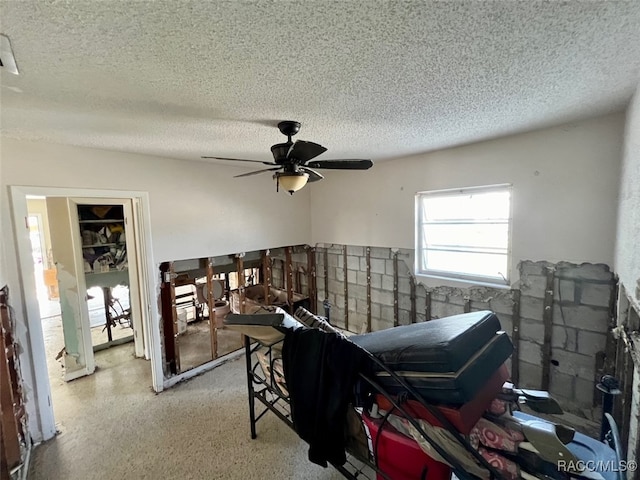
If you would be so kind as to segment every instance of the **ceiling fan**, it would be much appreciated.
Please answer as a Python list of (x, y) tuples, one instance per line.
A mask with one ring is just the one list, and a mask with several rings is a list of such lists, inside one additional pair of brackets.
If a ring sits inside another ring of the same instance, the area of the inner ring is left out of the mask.
[(296, 191), (304, 187), (307, 183), (322, 180), (324, 177), (313, 169), (365, 170), (371, 168), (373, 164), (372, 160), (359, 159), (313, 160), (328, 149), (316, 143), (299, 140), (292, 142), (292, 137), (300, 131), (301, 123), (294, 121), (282, 121), (277, 125), (280, 132), (288, 138), (287, 142), (275, 144), (270, 148), (275, 162), (207, 156), (202, 156), (203, 159), (213, 159), (259, 163), (273, 167), (242, 174), (234, 177), (243, 177), (271, 171), (276, 172), (273, 176), (277, 183), (277, 190), (281, 187), (292, 195)]

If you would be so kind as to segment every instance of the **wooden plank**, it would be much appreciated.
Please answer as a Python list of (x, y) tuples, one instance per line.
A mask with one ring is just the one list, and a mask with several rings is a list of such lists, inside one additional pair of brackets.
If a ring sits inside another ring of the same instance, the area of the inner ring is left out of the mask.
[(163, 325), (163, 329), (165, 360), (165, 366), (169, 373), (173, 374), (177, 374), (179, 370), (179, 360), (177, 340), (177, 316), (175, 312), (175, 288), (172, 262), (165, 262), (160, 265), (161, 279), (161, 289), (160, 293), (161, 301), (161, 312)]
[(293, 316), (293, 277), (292, 254), (292, 250), (291, 246), (287, 246), (285, 250), (285, 274), (286, 282), (287, 302), (289, 313)]
[(270, 254), (270, 250), (264, 250), (262, 254), (262, 264), (264, 275), (264, 296), (266, 305), (271, 305), (271, 297), (272, 275), (272, 260)]
[(395, 327), (399, 325), (399, 294), (398, 285), (399, 281), (398, 276), (398, 252), (393, 252), (393, 283), (394, 305), (394, 317), (393, 326)]
[(328, 278), (328, 250), (325, 246), (323, 252), (323, 253), (324, 283), (325, 300), (328, 300), (329, 295)]
[(465, 297), (464, 301), (465, 299), (463, 310), (464, 313), (470, 313), (471, 311), (471, 302), (470, 298), (466, 297)]
[(430, 321), (432, 318), (431, 296), (431, 293), (428, 289), (426, 292), (425, 301), (425, 321)]
[(348, 275), (347, 264), (348, 266), (347, 257), (347, 246), (343, 244), (342, 251), (343, 261), (344, 283), (344, 312), (345, 330), (349, 331), (349, 320), (348, 297)]
[(544, 333), (542, 349), (542, 379), (541, 390), (549, 390), (550, 383), (552, 344), (553, 314), (554, 288), (554, 282), (555, 272), (553, 268), (547, 266), (546, 271), (546, 283), (543, 307), (543, 315)]
[(367, 320), (366, 331), (370, 333), (372, 329), (372, 325), (371, 292), (371, 247), (366, 247), (366, 291), (367, 313)]
[(313, 247), (307, 247), (307, 260), (308, 290), (308, 294), (310, 301), (310, 308), (312, 313), (317, 314), (317, 277), (316, 254), (316, 249)]
[(624, 451), (627, 448), (629, 439), (631, 421), (633, 398), (632, 400), (633, 380), (633, 373), (634, 367), (631, 355), (628, 351), (624, 351), (624, 367), (621, 384), (622, 388), (622, 422), (620, 426), (620, 435)]
[(11, 323), (9, 317), (9, 310), (6, 305), (2, 305), (1, 309), (2, 323), (0, 326), (0, 402), (1, 408), (0, 423), (2, 430), (2, 435), (1, 439), (3, 444), (4, 458), (0, 459), (5, 462), (9, 470), (18, 465), (21, 460), (19, 427), (14, 405), (20, 401), (14, 395), (14, 387), (11, 381), (10, 362), (6, 352), (13, 350), (13, 345), (9, 343)]
[(240, 313), (245, 313), (245, 299), (246, 301), (245, 292), (245, 286), (246, 280), (244, 270), (244, 262), (243, 260), (244, 254), (237, 254), (236, 257), (236, 269), (238, 286), (239, 298), (239, 309)]
[(213, 258), (209, 257), (207, 261), (207, 273), (206, 277), (207, 291), (207, 302), (209, 314), (209, 322), (211, 341), (212, 359), (218, 358), (218, 349), (217, 326), (217, 319), (215, 313), (215, 300), (213, 292), (213, 277), (214, 273), (213, 268)]
[(416, 295), (416, 281), (414, 275), (409, 275), (410, 283), (410, 294), (411, 310), (410, 314), (411, 318), (411, 323), (416, 323), (417, 318)]
[(521, 319), (520, 315), (521, 293), (520, 289), (511, 290), (512, 300), (512, 334), (513, 352), (511, 357), (512, 361), (511, 374), (513, 383), (518, 385), (519, 381), (519, 363), (520, 329)]

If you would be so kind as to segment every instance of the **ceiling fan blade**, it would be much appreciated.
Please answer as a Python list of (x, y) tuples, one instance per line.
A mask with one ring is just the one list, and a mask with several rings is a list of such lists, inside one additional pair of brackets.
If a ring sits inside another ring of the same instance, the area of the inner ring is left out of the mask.
[(298, 164), (303, 164), (325, 152), (327, 149), (321, 145), (311, 142), (297, 140), (291, 147), (287, 155), (288, 159), (296, 160)]
[(366, 170), (372, 167), (374, 163), (370, 160), (358, 159), (344, 159), (340, 160), (325, 160), (309, 162), (306, 166), (311, 168), (330, 169), (353, 170)]
[(280, 169), (283, 167), (277, 167), (275, 168), (271, 168), (254, 171), (247, 173), (234, 176), (234, 178), (245, 177), (250, 176), (269, 171), (275, 171)]
[(309, 168), (300, 166), (299, 170), (309, 175), (308, 182), (313, 182), (321, 180), (325, 177), (324, 176), (317, 172)]
[(203, 159), (214, 159), (218, 160), (235, 161), (249, 162), (254, 163), (258, 163), (268, 165), (277, 165), (276, 163), (270, 162), (261, 161), (245, 159), (241, 159), (229, 158), (221, 157), (205, 156), (200, 157)]

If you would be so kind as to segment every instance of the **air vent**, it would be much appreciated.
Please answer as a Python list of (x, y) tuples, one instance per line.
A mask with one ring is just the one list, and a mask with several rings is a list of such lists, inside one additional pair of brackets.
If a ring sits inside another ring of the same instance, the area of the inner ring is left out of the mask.
[(18, 75), (19, 73), (13, 53), (9, 39), (7, 36), (0, 34), (0, 67), (4, 71), (6, 71), (13, 74)]

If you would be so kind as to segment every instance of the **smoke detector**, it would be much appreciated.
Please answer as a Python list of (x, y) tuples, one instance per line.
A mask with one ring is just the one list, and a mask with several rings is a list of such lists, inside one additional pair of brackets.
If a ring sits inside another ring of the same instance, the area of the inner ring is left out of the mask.
[(11, 46), (9, 39), (6, 35), (0, 34), (0, 67), (3, 70), (16, 75), (19, 75), (19, 73), (13, 52)]

